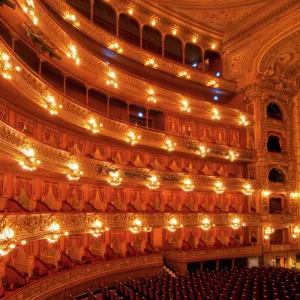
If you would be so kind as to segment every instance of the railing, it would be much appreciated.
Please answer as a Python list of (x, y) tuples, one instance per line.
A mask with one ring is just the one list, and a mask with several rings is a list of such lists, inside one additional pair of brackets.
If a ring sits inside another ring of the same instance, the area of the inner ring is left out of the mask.
[(219, 248), (197, 249), (189, 250), (185, 251), (181, 250), (173, 251), (165, 250), (165, 260), (170, 261), (184, 263), (198, 262), (202, 261), (222, 259), (238, 258), (243, 257), (258, 256), (262, 256), (262, 246), (242, 246), (238, 247), (229, 247)]
[(222, 214), (206, 213), (145, 213), (141, 212), (133, 213), (124, 213), (120, 212), (116, 213), (91, 213), (69, 212), (63, 213), (59, 212), (55, 213), (52, 212), (48, 213), (21, 213), (7, 214), (5, 217), (6, 226), (12, 228), (16, 234), (16, 238), (21, 240), (46, 238), (49, 233), (49, 227), (54, 217), (59, 224), (62, 232), (67, 231), (71, 234), (72, 232), (81, 233), (88, 232), (96, 218), (102, 221), (112, 230), (123, 230), (128, 229), (132, 226), (134, 219), (140, 219), (144, 225), (151, 224), (153, 228), (164, 228), (173, 216), (185, 227), (199, 226), (204, 218), (209, 218), (212, 224), (223, 226), (230, 226), (232, 219), (238, 217), (241, 221), (247, 225), (259, 225), (261, 220), (260, 215), (256, 214), (220, 213)]
[(10, 300), (28, 299), (33, 300), (49, 299), (47, 298), (52, 295), (57, 295), (62, 292), (67, 290), (68, 288), (80, 285), (82, 292), (86, 290), (84, 286), (86, 282), (90, 283), (94, 280), (98, 281), (100, 287), (99, 278), (108, 278), (111, 276), (111, 284), (118, 278), (115, 276), (121, 276), (125, 278), (128, 276), (134, 277), (135, 271), (137, 275), (151, 275), (159, 271), (163, 266), (163, 259), (162, 254), (156, 253), (157, 254), (152, 254), (126, 258), (103, 261), (99, 263), (91, 265), (87, 265), (79, 267), (66, 271), (59, 272), (55, 274), (33, 282), (17, 290), (13, 293), (6, 296), (5, 299)]
[(291, 248), (291, 244), (277, 244), (275, 245), (276, 244), (272, 245), (271, 246), (270, 248), (272, 252), (285, 251), (291, 251), (292, 247)]

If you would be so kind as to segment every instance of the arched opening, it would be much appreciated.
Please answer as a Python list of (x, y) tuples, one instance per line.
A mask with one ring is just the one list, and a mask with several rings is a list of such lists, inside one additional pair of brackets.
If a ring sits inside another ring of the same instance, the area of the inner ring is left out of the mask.
[(90, 19), (91, 9), (90, 0), (67, 0), (67, 3), (84, 16), (89, 19)]
[(126, 121), (127, 123), (128, 119), (128, 116), (127, 103), (123, 100), (115, 98), (113, 98), (113, 97), (109, 99), (109, 115), (114, 118), (118, 120)]
[(271, 135), (268, 138), (267, 148), (269, 152), (274, 152), (281, 153), (282, 149), (281, 150), (281, 145), (279, 137)]
[(285, 178), (284, 179), (284, 174), (280, 169), (274, 168), (270, 170), (268, 178), (269, 178), (269, 181), (274, 182), (284, 182)]
[(60, 70), (56, 68), (52, 65), (47, 62), (42, 62), (41, 69), (41, 74), (42, 78), (43, 78), (54, 87), (60, 91), (63, 92), (64, 90), (64, 76)]
[(119, 38), (132, 44), (138, 46), (140, 46), (140, 30), (139, 23), (133, 18), (125, 14), (120, 14), (119, 19), (119, 29), (118, 34)]
[(143, 28), (142, 33), (142, 48), (150, 52), (160, 55), (162, 55), (162, 36), (160, 32), (160, 31), (147, 25), (146, 24)]
[(103, 93), (99, 91), (94, 89), (90, 89), (88, 92), (88, 106), (93, 109), (101, 113), (102, 114), (107, 114), (108, 110), (108, 103), (107, 96)]
[(11, 36), (10, 32), (6, 26), (0, 22), (0, 35), (11, 48), (12, 44), (12, 34)]
[(114, 9), (111, 6), (104, 2), (100, 0), (95, 0), (94, 4), (93, 13), (93, 22), (100, 27), (109, 32), (115, 35), (116, 35), (116, 13)]
[(271, 197), (269, 200), (269, 212), (272, 213), (282, 213), (283, 211), (283, 199), (279, 197)]
[(271, 118), (282, 120), (283, 118), (282, 112), (281, 111), (279, 107), (276, 103), (272, 102), (267, 106), (267, 116)]
[(165, 57), (178, 62), (181, 63), (183, 63), (183, 48), (182, 43), (179, 39), (175, 37), (170, 35), (166, 35), (165, 37), (164, 46), (164, 57)]
[(215, 74), (222, 71), (221, 59), (220, 54), (211, 50), (207, 50), (205, 51), (204, 60), (204, 71), (209, 72)]
[(129, 123), (136, 125), (136, 126), (147, 127), (147, 113), (146, 109), (142, 106), (132, 104), (130, 105), (129, 106)]
[(72, 98), (80, 103), (85, 104), (87, 103), (87, 90), (85, 86), (82, 82), (80, 82), (73, 78), (69, 77), (67, 78), (66, 79), (66, 95)]
[(34, 51), (33, 51), (28, 47), (20, 41), (17, 40), (15, 43), (14, 48), (15, 53), (34, 71), (38, 73), (39, 71), (39, 58)]
[(195, 45), (190, 43), (186, 43), (185, 48), (185, 64), (190, 66), (195, 67), (202, 69), (202, 52), (200, 48)]
[(283, 231), (282, 229), (279, 229), (275, 230), (273, 234), (270, 235), (270, 243), (273, 244), (282, 244), (283, 242)]
[(149, 110), (148, 115), (148, 128), (150, 128), (161, 131), (165, 131), (165, 114), (162, 112), (155, 110)]

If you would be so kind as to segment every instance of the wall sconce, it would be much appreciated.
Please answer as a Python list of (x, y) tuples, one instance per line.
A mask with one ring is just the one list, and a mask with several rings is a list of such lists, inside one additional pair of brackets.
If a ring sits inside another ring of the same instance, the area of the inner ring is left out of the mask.
[(126, 141), (132, 145), (138, 144), (137, 143), (139, 139), (140, 141), (141, 136), (139, 134), (138, 136), (134, 134), (136, 133), (132, 132), (131, 130), (128, 134), (127, 139), (126, 137)]
[(71, 162), (73, 163), (69, 163), (68, 168), (69, 166), (70, 172), (67, 176), (69, 180), (75, 181), (79, 180), (81, 175), (83, 175), (83, 172), (79, 170), (79, 165), (75, 162)]
[(24, 12), (29, 14), (33, 21), (34, 25), (37, 25), (38, 21), (37, 17), (35, 16), (34, 7), (34, 1), (32, 0), (26, 0), (27, 5), (25, 5), (23, 6), (23, 10)]
[[(3, 51), (0, 57), (0, 71), (3, 78), (10, 80), (12, 79), (11, 73), (12, 69), (12, 64), (11, 64), (9, 56), (5, 53)], [(14, 69), (18, 72), (20, 71), (20, 67), (18, 66)]]
[(242, 114), (239, 118), (239, 124), (242, 125), (246, 126), (250, 123), (245, 119), (247, 118), (243, 115)]
[(266, 227), (264, 231), (264, 239), (267, 240), (268, 240), (270, 235), (273, 233), (274, 233), (274, 228), (268, 227)]
[(74, 14), (70, 14), (68, 11), (65, 15), (65, 18), (70, 21), (73, 25), (74, 26), (80, 27), (78, 26), (80, 26), (79, 22), (76, 22), (76, 16)]
[(80, 61), (79, 57), (77, 55), (77, 50), (75, 46), (74, 45), (70, 45), (69, 48), (70, 52), (67, 53), (67, 55), (68, 57), (73, 59), (75, 61), (76, 65), (79, 65)]
[(215, 107), (212, 111), (213, 116), (212, 114), (212, 120), (220, 120), (220, 117), (219, 112)]
[(250, 184), (246, 184), (245, 186), (244, 184), (244, 188), (243, 193), (246, 195), (252, 195), (253, 191), (253, 189), (252, 189)]
[(262, 196), (265, 198), (269, 196), (271, 193), (271, 192), (267, 190), (263, 190), (262, 192)]
[(230, 151), (226, 154), (225, 158), (227, 159), (231, 159), (229, 160), (232, 161), (236, 160), (239, 156), (239, 154), (232, 152), (234, 151)]
[(197, 37), (193, 37), (192, 40), (193, 43), (196, 43), (197, 41)]
[(147, 66), (149, 66), (153, 68), (157, 68), (158, 65), (156, 64), (154, 59), (152, 58), (151, 58), (149, 59), (145, 62), (146, 67)]
[(177, 30), (175, 29), (174, 30), (173, 28), (172, 33), (174, 36), (177, 34)]
[(141, 232), (142, 231), (146, 232), (150, 232), (152, 231), (152, 227), (151, 225), (143, 227), (142, 228), (142, 223), (140, 219), (136, 219), (133, 221), (133, 225), (134, 226), (130, 227), (130, 231), (135, 234), (137, 234)]
[(189, 192), (193, 190), (194, 189), (194, 185), (193, 185), (191, 180), (187, 178), (187, 179), (184, 180), (184, 186), (182, 188), (185, 192)]
[(111, 71), (107, 74), (108, 76), (108, 78), (106, 82), (107, 85), (112, 85), (116, 88), (118, 88), (118, 84), (116, 80), (116, 76), (115, 72)]
[(128, 11), (129, 15), (133, 15), (133, 9), (129, 9)]
[(25, 170), (32, 171), (36, 170), (37, 166), (40, 165), (41, 161), (36, 159), (35, 157), (35, 153), (34, 149), (28, 147), (28, 148), (21, 149), (23, 150), (21, 151), (25, 154), (26, 158), (26, 159), (19, 162), (19, 163), (22, 167)]
[(239, 229), (241, 225), (244, 226), (246, 225), (244, 223), (240, 224), (240, 219), (238, 218), (234, 218), (231, 223), (231, 227), (236, 230)]
[(222, 194), (225, 190), (224, 186), (223, 186), (222, 182), (216, 182), (215, 185), (215, 189), (214, 189), (217, 194)]
[(153, 89), (150, 89), (147, 91), (148, 95), (147, 101), (150, 102), (156, 103), (157, 101), (155, 97), (154, 96), (155, 93)]
[(167, 229), (171, 232), (175, 232), (179, 229), (184, 227), (183, 226), (182, 224), (178, 224), (178, 221), (174, 218), (172, 218), (169, 222), (169, 226), (168, 224)]
[(112, 50), (113, 50), (121, 54), (123, 51), (123, 50), (119, 45), (118, 43), (112, 43), (109, 45), (109, 49)]
[(299, 195), (297, 192), (292, 192), (291, 191), (290, 196), (292, 199), (297, 199)]
[[(49, 230), (51, 233), (52, 234), (48, 235), (47, 240), (50, 244), (51, 243), (57, 242), (62, 234), (60, 231), (60, 225), (58, 223), (54, 222), (49, 226)], [(70, 234), (67, 232), (65, 232), (64, 235), (67, 236)]]
[(151, 26), (155, 27), (153, 26), (156, 26), (156, 21), (155, 20), (151, 20), (151, 24), (150, 22)]
[(58, 113), (58, 109), (62, 109), (62, 105), (58, 105), (54, 97), (52, 96), (48, 96), (45, 98), (45, 102), (43, 106), (43, 107), (48, 110), (51, 115), (57, 115)]
[(0, 256), (4, 256), (8, 254), (15, 248), (18, 241), (14, 239), (15, 234), (12, 228), (6, 227), (5, 227), (0, 234)]
[(212, 226), (216, 226), (214, 224), (212, 225), (211, 224), (210, 220), (208, 218), (204, 218), (202, 221), (202, 224), (200, 226), (202, 229), (206, 231), (210, 229), (211, 227)]
[(100, 220), (96, 220), (92, 225), (92, 227), (90, 231), (90, 232), (95, 238), (100, 237), (102, 233), (109, 230), (109, 228), (107, 227), (104, 228), (102, 222)]
[(209, 82), (208, 80), (207, 86), (211, 86), (215, 88), (218, 88), (219, 86), (216, 82), (216, 80), (210, 80)]
[(152, 190), (158, 189), (160, 185), (160, 183), (158, 179), (158, 178), (154, 175), (149, 178), (148, 179), (147, 187)]
[(196, 153), (199, 155), (201, 155), (201, 157), (204, 157), (211, 151), (205, 147), (206, 146), (200, 145), (199, 148)]
[(176, 145), (178, 144), (174, 142), (173, 142), (169, 139), (167, 139), (164, 144), (163, 149), (165, 149), (169, 151), (170, 152), (174, 150)]
[(182, 111), (188, 112), (188, 114), (191, 110), (191, 107), (190, 109), (189, 104), (187, 100), (183, 99), (181, 103), (182, 105), (183, 106), (179, 109)]
[(216, 48), (216, 44), (211, 44), (210, 46), (212, 50), (215, 50)]
[(295, 240), (300, 232), (300, 230), (298, 226), (297, 226), (295, 227), (294, 227), (292, 236)]
[(186, 71), (183, 71), (179, 73), (178, 76), (178, 77), (188, 79), (192, 78), (191, 77)]
[(113, 186), (119, 186), (122, 182), (123, 178), (121, 176), (119, 171), (118, 170), (114, 172), (113, 171), (109, 172), (110, 177), (111, 177), (108, 181), (109, 184)]
[(95, 119), (93, 118), (91, 118), (88, 122), (87, 129), (93, 132), (94, 133), (98, 133), (99, 131), (99, 127), (103, 127), (103, 124), (102, 123), (98, 124), (97, 123)]

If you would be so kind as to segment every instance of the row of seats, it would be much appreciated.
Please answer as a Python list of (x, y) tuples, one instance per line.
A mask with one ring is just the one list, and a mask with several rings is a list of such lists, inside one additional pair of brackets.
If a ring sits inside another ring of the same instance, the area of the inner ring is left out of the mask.
[(154, 275), (150, 278), (145, 278), (141, 276), (138, 280), (133, 280), (129, 278), (126, 285), (116, 281), (114, 290), (101, 285), (102, 299), (106, 300), (123, 299), (129, 300), (152, 299), (157, 300), (162, 299), (179, 300), (186, 299), (193, 300), (208, 299), (215, 300), (219, 299), (222, 300), (231, 299), (236, 300), (240, 299), (245, 300), (252, 299), (256, 300), (261, 299), (267, 300), (276, 299), (274, 300), (285, 299), (300, 300), (300, 272), (287, 269), (279, 269), (270, 267), (250, 268), (244, 268), (241, 269), (219, 270), (200, 272), (184, 275), (177, 274), (174, 278), (167, 273), (162, 277)]

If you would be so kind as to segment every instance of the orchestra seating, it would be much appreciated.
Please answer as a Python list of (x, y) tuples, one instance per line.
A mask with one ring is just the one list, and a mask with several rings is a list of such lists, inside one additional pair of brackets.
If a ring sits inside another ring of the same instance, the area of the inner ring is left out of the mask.
[[(101, 295), (97, 299), (109, 300), (114, 299), (136, 300), (143, 299), (152, 299), (156, 300), (165, 299), (173, 299), (177, 300), (186, 299), (192, 300), (203, 299), (222, 299), (220, 300), (232, 299), (236, 300), (259, 299), (269, 300), (276, 299), (285, 299), (300, 300), (300, 271), (294, 271), (290, 269), (257, 267), (249, 268), (244, 268), (240, 269), (208, 270), (204, 272), (188, 273), (184, 276), (177, 273), (173, 276), (166, 272), (162, 278), (153, 274), (151, 278), (145, 278), (141, 276), (139, 280), (133, 280), (129, 278), (126, 285), (116, 281), (113, 290), (101, 285)], [(93, 297), (96, 296), (92, 293)]]

